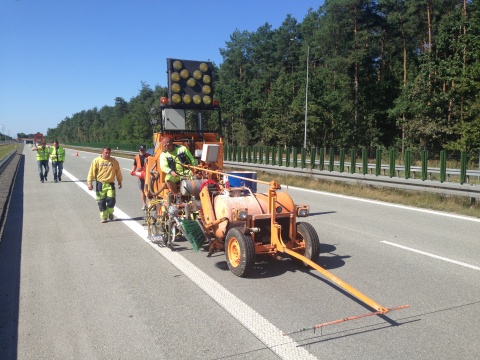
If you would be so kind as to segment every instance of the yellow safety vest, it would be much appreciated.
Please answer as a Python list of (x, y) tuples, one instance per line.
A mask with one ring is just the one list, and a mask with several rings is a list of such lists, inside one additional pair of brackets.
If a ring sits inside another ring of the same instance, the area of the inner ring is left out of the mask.
[(39, 146), (41, 147), (37, 147), (37, 161), (48, 160), (49, 154), (49, 152), (47, 148), (45, 147)]
[(58, 148), (52, 147), (50, 149), (50, 160), (53, 162), (64, 162), (65, 158), (65, 149), (59, 146)]

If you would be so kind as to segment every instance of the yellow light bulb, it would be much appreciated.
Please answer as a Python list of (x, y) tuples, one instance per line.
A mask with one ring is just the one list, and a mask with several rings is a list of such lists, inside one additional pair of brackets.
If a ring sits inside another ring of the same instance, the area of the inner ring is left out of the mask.
[(183, 67), (182, 61), (178, 60), (175, 60), (173, 63), (173, 68), (178, 71), (182, 69)]
[(199, 66), (200, 70), (205, 73), (206, 72), (208, 71), (208, 65), (205, 63), (201, 63)]
[(192, 100), (191, 96), (189, 94), (185, 94), (183, 98), (183, 102), (186, 104), (190, 104)]
[(203, 75), (201, 71), (199, 70), (195, 70), (193, 73), (193, 77), (198, 80), (201, 80), (202, 79), (202, 75)]
[(193, 98), (193, 102), (198, 105), (202, 102), (202, 100), (200, 96), (198, 95), (194, 95)]
[(184, 79), (188, 79), (190, 76), (190, 74), (188, 70), (187, 69), (183, 69), (180, 73), (180, 76)]
[(212, 100), (210, 96), (204, 96), (203, 99), (204, 104), (209, 105), (212, 103)]
[(180, 76), (178, 72), (173, 72), (171, 75), (171, 79), (175, 82), (181, 81), (180, 80)]
[(174, 94), (172, 97), (172, 99), (173, 103), (178, 104), (181, 102), (181, 96), (178, 94)]

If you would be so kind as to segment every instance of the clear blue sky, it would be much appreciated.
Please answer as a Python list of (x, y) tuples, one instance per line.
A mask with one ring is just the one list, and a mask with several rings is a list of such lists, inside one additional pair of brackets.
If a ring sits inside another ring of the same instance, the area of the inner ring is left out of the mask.
[(128, 101), (139, 93), (142, 80), (153, 88), (157, 85), (166, 86), (166, 58), (214, 61), (218, 66), (223, 62), (219, 49), (224, 47), (234, 30), (254, 31), (268, 22), (276, 30), (290, 13), (298, 22), (302, 22), (309, 9), (318, 10), (323, 0), (223, 0), (196, 1), (126, 0), (0, 0), (0, 132), (14, 137), (19, 133), (47, 133), (47, 128), (55, 128), (64, 119), (78, 112), (106, 105), (113, 106), (115, 97), (121, 97)]

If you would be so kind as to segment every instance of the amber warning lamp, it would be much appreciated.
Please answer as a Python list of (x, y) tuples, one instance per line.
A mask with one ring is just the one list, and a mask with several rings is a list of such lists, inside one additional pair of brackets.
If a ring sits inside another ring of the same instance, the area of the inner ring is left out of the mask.
[(214, 102), (213, 97), (214, 93), (213, 84), (213, 66), (211, 62), (173, 59), (172, 59), (167, 59), (168, 79), (168, 91), (169, 105), (172, 107), (198, 109), (210, 109), (214, 108)]

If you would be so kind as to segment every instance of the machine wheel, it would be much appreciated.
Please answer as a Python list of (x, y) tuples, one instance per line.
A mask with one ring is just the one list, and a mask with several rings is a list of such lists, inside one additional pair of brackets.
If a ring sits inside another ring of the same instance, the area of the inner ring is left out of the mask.
[(250, 235), (246, 235), (238, 228), (232, 228), (227, 232), (225, 243), (225, 254), (228, 266), (232, 273), (240, 277), (245, 277), (252, 271), (255, 263), (255, 252), (253, 240)]
[[(306, 258), (315, 262), (318, 258), (320, 253), (320, 243), (318, 235), (316, 231), (313, 226), (309, 223), (299, 222), (297, 225), (297, 237), (298, 241), (305, 243), (305, 250), (303, 254)], [(304, 267), (308, 267), (308, 264), (295, 258), (293, 259), (298, 266)]]

